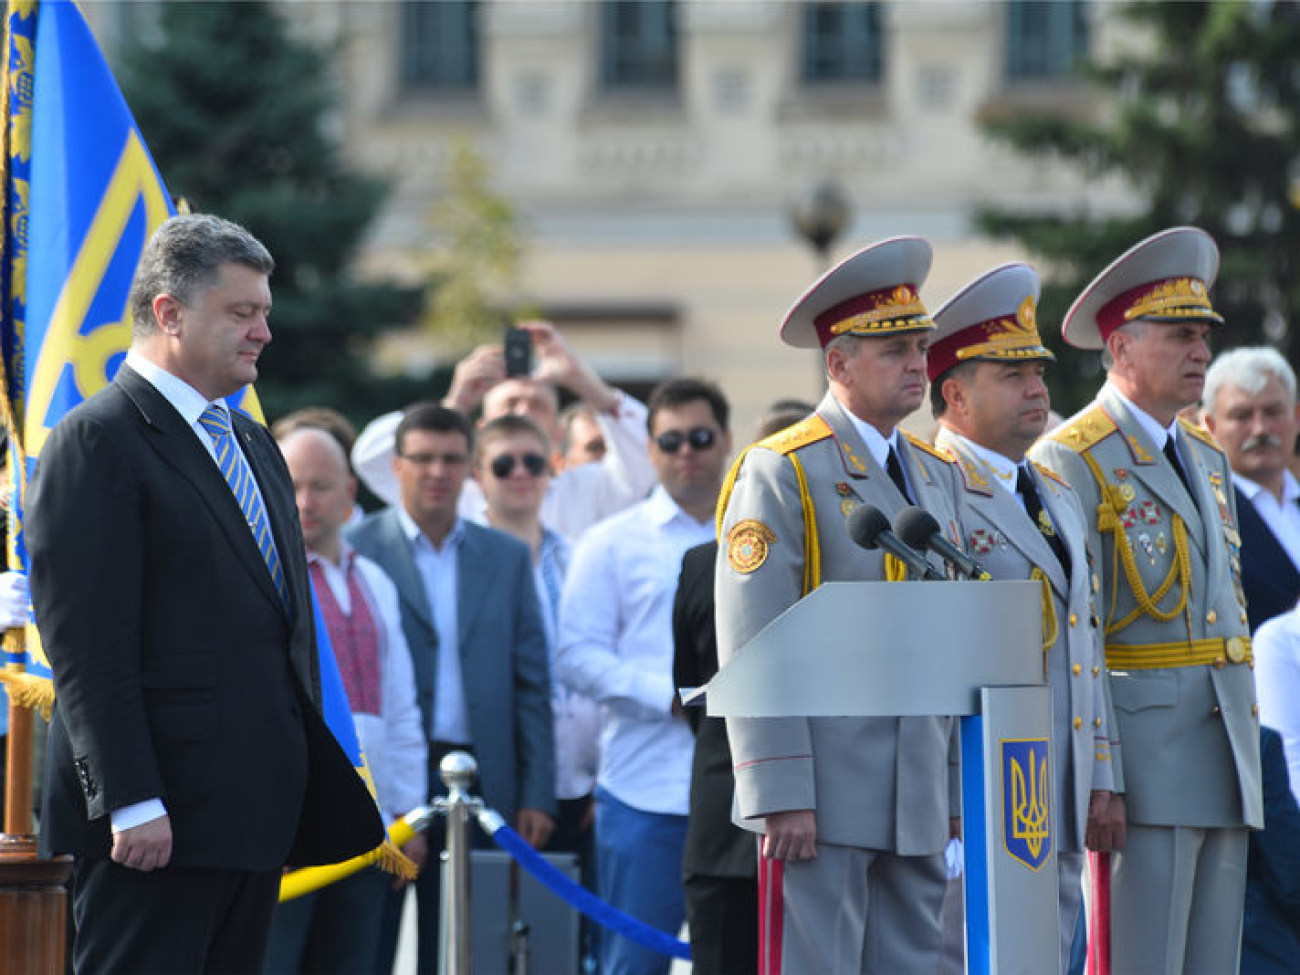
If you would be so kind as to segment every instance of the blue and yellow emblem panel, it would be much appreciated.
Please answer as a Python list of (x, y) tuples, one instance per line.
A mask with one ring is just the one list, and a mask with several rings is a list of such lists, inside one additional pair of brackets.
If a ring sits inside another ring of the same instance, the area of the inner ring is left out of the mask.
[(1002, 814), (1004, 847), (1009, 855), (1037, 872), (1048, 859), (1052, 846), (1050, 797), (1051, 783), (1048, 738), (1004, 739), (1000, 743), (1002, 778)]

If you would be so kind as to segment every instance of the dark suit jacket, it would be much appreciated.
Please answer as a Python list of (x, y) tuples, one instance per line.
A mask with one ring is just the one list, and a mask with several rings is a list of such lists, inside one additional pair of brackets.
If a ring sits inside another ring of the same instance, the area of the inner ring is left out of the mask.
[(281, 603), (246, 521), (223, 476), (193, 431), (154, 387), (125, 365), (108, 388), (71, 412), (49, 436), (27, 495), (27, 538), (36, 618), (54, 674), (57, 705), (50, 734), (42, 841), (47, 850), (103, 859), (110, 853), (110, 811), (156, 796), (163, 800), (171, 817), (174, 866), (270, 871), (285, 865), (336, 861), (377, 846), (383, 825), (372, 798), (321, 720), (318, 664), (304, 550), (288, 471), (266, 429), (236, 413), (234, 427), (263, 495), (292, 599), (291, 614)]
[(1242, 581), (1246, 597), (1249, 626), (1252, 633), (1266, 620), (1292, 609), (1300, 598), (1300, 573), (1248, 498), (1234, 487), (1241, 540)]
[[(725, 719), (707, 716), (701, 707), (686, 708), (686, 716), (696, 737), (691, 780), (688, 825), (683, 857), (683, 874), (688, 876), (757, 877), (756, 845), (754, 835), (734, 825), (731, 818), (734, 792), (734, 776)], [(675, 599), (673, 617), (674, 654), (673, 675), (676, 688), (702, 686), (718, 672), (713, 586), (718, 543), (710, 542), (694, 547), (685, 553)]]
[(1244, 914), (1241, 973), (1247, 975), (1294, 973), (1300, 970), (1300, 811), (1290, 785), (1287, 764), (1280, 735), (1271, 728), (1261, 726), (1261, 759), (1265, 814), (1265, 830), (1250, 833)]
[[(498, 531), (466, 521), (458, 558), (459, 588), (457, 605), (461, 674), (483, 799), (511, 823), (518, 808), (524, 807), (556, 814), (553, 730), (548, 653), (529, 549), (522, 542)], [(398, 589), (403, 630), (411, 651), (419, 707), (427, 734), (433, 726), (438, 643), (427, 592), (394, 507), (369, 515), (346, 533), (357, 552), (372, 559), (386, 571)]]

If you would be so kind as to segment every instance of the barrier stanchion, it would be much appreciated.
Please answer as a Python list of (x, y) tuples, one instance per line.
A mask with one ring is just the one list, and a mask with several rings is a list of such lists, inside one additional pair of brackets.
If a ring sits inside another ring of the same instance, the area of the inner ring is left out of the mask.
[(469, 902), (469, 846), (468, 829), (470, 813), (481, 810), (483, 800), (471, 797), (468, 790), (477, 772), (477, 763), (468, 753), (456, 751), (444, 756), (439, 765), (440, 775), (448, 790), (448, 796), (435, 800), (435, 809), (444, 813), (446, 820), (446, 846), (443, 856), (444, 866), (441, 881), (441, 917), (439, 951), (439, 975), (471, 975), (471, 948)]

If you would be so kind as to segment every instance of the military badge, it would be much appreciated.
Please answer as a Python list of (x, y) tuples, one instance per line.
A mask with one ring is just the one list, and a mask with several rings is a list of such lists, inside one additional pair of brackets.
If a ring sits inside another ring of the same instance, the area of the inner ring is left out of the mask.
[(1142, 502), (1137, 509), (1139, 518), (1147, 525), (1154, 525), (1159, 523), (1162, 516), (1162, 512), (1159, 506), (1154, 502), (1148, 499)]
[(856, 499), (847, 497), (840, 501), (840, 510), (843, 517), (848, 518), (859, 503)]
[(1113, 472), (1118, 480), (1125, 480), (1129, 477), (1129, 472), (1127, 468), (1121, 468), (1115, 468)]
[(1146, 451), (1133, 435), (1129, 435), (1127, 439), (1135, 459), (1140, 463), (1147, 464), (1154, 463), (1154, 459), (1150, 453)]
[(1136, 492), (1131, 484), (1126, 483), (1120, 486), (1119, 491), (1120, 495), (1126, 503), (1130, 503), (1134, 500)]
[(1160, 532), (1157, 536), (1154, 543), (1157, 550), (1161, 556), (1164, 556), (1167, 550), (1168, 543), (1164, 532)]
[(866, 464), (858, 457), (854, 453), (848, 444), (840, 443), (847, 460), (857, 472), (865, 473), (866, 469)]
[(847, 482), (835, 482), (836, 493), (841, 497), (848, 497), (852, 492), (850, 486)]
[(1009, 855), (1036, 872), (1045, 864), (1051, 851), (1049, 750), (1047, 738), (1015, 740), (1003, 740), (1001, 744), (1003, 831), (1004, 846)]
[(977, 529), (971, 532), (967, 547), (973, 552), (977, 554), (989, 554), (993, 549), (995, 542), (993, 535), (988, 531), (981, 529)]
[(753, 519), (745, 519), (733, 526), (727, 534), (727, 552), (729, 564), (734, 571), (743, 574), (752, 573), (762, 565), (768, 555), (769, 547), (777, 540), (773, 531), (761, 522)]

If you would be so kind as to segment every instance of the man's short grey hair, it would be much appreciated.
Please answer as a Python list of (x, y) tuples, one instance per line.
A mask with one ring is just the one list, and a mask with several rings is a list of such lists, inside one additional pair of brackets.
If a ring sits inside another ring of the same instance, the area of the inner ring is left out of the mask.
[(1295, 372), (1283, 356), (1270, 346), (1237, 348), (1223, 353), (1212, 362), (1207, 372), (1203, 392), (1203, 403), (1207, 413), (1214, 413), (1218, 395), (1225, 386), (1233, 386), (1252, 396), (1262, 391), (1271, 375), (1283, 383), (1292, 402), (1296, 400), (1297, 382)]
[[(1117, 328), (1112, 334), (1120, 333), (1136, 337), (1141, 336), (1154, 324), (1144, 319), (1136, 319)], [(1101, 351), (1101, 362), (1104, 370), (1108, 372), (1113, 368), (1115, 361), (1111, 351), (1108, 337)]]
[(191, 306), (196, 296), (217, 282), (221, 264), (238, 264), (270, 276), (274, 268), (274, 262), (267, 248), (242, 226), (209, 214), (188, 214), (171, 217), (158, 228), (146, 244), (132, 284), (129, 302), (133, 320), (133, 337), (143, 337), (154, 333), (159, 329), (151, 306), (158, 295), (169, 294), (186, 306)]

